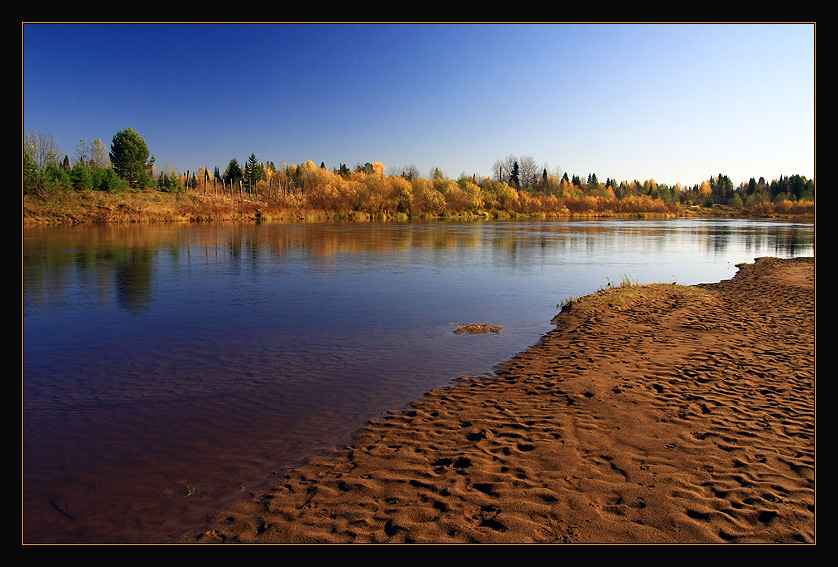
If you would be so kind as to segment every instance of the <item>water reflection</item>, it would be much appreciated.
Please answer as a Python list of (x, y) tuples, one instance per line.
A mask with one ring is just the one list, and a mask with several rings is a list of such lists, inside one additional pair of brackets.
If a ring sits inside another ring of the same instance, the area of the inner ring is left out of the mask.
[[(754, 257), (814, 255), (814, 226), (768, 221), (655, 221), (510, 222), (353, 224), (221, 224), (34, 228), (24, 230), (23, 285), (24, 341), (24, 536), (26, 541), (165, 541), (199, 524), (211, 509), (268, 480), (274, 470), (346, 441), (363, 422), (464, 374), (480, 374), (529, 345), (549, 329), (557, 301), (591, 291), (628, 273), (640, 281), (713, 282), (733, 276), (735, 263), (752, 261)], [(491, 322), (505, 327), (502, 334), (464, 337), (451, 333), (455, 322)]]
[(154, 268), (178, 272), (225, 262), (226, 275), (240, 277), (246, 269), (252, 277), (258, 277), (268, 261), (280, 272), (285, 264), (303, 263), (310, 269), (323, 274), (347, 269), (346, 257), (355, 256), (364, 270), (377, 260), (401, 265), (417, 255), (437, 266), (482, 264), (487, 258), (484, 249), (491, 250), (489, 260), (496, 269), (530, 264), (542, 260), (545, 254), (582, 253), (590, 257), (627, 253), (633, 255), (690, 253), (699, 248), (718, 255), (726, 252), (791, 256), (812, 250), (812, 226), (777, 222), (693, 220), (648, 222), (604, 221), (531, 223), (505, 222), (380, 224), (264, 225), (157, 226), (58, 227), (32, 228), (25, 231), (24, 272), (24, 307), (30, 309), (58, 306), (61, 302), (75, 300), (66, 295), (81, 290), (98, 293), (101, 303), (113, 299), (127, 312), (138, 316), (149, 310), (154, 294), (154, 287), (166, 284), (165, 276), (156, 280)]

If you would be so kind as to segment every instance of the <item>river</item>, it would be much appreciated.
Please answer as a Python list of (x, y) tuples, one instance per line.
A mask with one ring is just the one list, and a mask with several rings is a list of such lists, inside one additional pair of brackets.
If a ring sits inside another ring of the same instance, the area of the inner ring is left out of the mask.
[[(40, 227), (23, 229), (22, 502), (24, 543), (150, 543), (171, 541), (200, 528), (215, 509), (269, 485), (276, 471), (346, 444), (361, 425), (461, 376), (479, 376), (529, 346), (550, 329), (559, 302), (624, 280), (692, 284), (732, 278), (738, 264), (762, 256), (814, 256), (814, 224), (775, 220), (675, 219), (667, 220), (503, 221), (372, 223), (230, 223)], [(503, 326), (499, 334), (463, 335), (452, 332), (458, 323), (486, 323)]]

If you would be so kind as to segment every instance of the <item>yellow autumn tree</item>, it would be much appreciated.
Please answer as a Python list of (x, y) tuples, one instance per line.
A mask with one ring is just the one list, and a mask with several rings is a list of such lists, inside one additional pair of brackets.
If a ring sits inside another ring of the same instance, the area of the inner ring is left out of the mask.
[(702, 202), (707, 200), (707, 199), (711, 198), (712, 194), (712, 190), (711, 185), (709, 180), (703, 180), (699, 187), (699, 197)]
[(411, 213), (414, 197), (414, 193), (413, 186), (410, 181), (399, 175), (399, 176), (390, 176), (389, 181), (392, 188), (392, 195), (396, 205), (396, 211), (403, 213)]
[(488, 194), (486, 201), (487, 203), (491, 202), (494, 208), (499, 210), (512, 212), (517, 211), (519, 200), (519, 193), (516, 189), (505, 182), (498, 182), (493, 184), (491, 194), (494, 198), (492, 199)]
[(302, 177), (305, 185), (305, 198), (309, 208), (332, 211), (347, 211), (351, 206), (345, 200), (346, 192), (346, 181), (340, 176), (324, 168), (312, 167), (307, 164), (303, 169)]
[(421, 214), (438, 215), (443, 213), (446, 206), (445, 199), (442, 193), (437, 189), (433, 185), (429, 180), (420, 177), (413, 180), (412, 184), (414, 191), (414, 211)]
[(445, 200), (447, 210), (451, 212), (463, 212), (469, 210), (468, 197), (466, 193), (455, 180), (439, 178), (433, 180), (432, 184), (434, 188), (442, 194)]

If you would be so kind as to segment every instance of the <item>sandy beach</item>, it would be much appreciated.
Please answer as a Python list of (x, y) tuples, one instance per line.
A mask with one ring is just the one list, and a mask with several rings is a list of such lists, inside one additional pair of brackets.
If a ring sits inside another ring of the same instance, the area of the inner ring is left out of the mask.
[(436, 390), (358, 431), (353, 444), (293, 469), (278, 471), (271, 491), (255, 493), (216, 514), (212, 528), (182, 543), (815, 543), (815, 259), (761, 259), (742, 265), (731, 280), (695, 286), (660, 284), (609, 288), (576, 301), (554, 318), (555, 328), (532, 347), (500, 366), (493, 377), (463, 378), (452, 386)]

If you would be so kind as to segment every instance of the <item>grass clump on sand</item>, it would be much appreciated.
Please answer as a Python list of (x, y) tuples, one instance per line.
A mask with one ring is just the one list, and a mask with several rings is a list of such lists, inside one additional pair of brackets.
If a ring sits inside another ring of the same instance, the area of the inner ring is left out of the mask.
[(669, 292), (676, 291), (685, 297), (701, 302), (710, 300), (713, 295), (706, 290), (692, 286), (681, 285), (676, 283), (662, 283), (640, 284), (626, 276), (619, 286), (615, 286), (610, 282), (595, 293), (582, 297), (573, 296), (558, 303), (556, 308), (562, 311), (568, 311), (572, 309), (585, 312), (603, 308), (620, 309), (628, 309), (637, 302), (643, 300), (653, 300), (660, 296), (661, 292)]
[[(607, 285), (600, 288), (596, 293), (585, 297), (589, 298), (614, 289), (618, 289), (637, 287), (638, 285), (636, 280), (626, 275), (624, 275), (619, 286), (615, 286), (609, 279)], [(569, 310), (583, 299), (577, 296), (572, 296), (556, 304), (558, 310)]]

